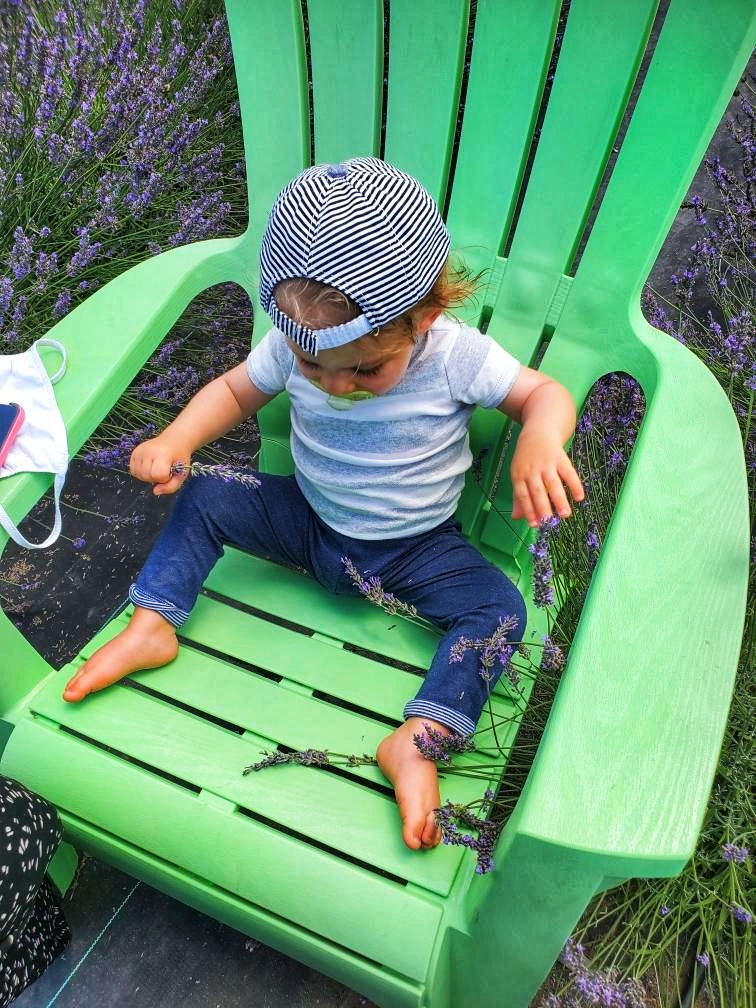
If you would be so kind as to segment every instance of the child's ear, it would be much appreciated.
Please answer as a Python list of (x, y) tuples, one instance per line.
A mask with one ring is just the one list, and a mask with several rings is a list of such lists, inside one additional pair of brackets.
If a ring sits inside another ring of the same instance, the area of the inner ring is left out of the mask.
[(420, 335), (426, 332), (433, 324), (442, 313), (440, 309), (433, 309), (421, 316), (418, 321), (416, 327), (416, 335)]

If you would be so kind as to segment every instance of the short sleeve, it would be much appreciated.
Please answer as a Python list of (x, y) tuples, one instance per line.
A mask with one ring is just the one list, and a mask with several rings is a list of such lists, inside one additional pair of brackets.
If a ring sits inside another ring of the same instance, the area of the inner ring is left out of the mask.
[(294, 362), (294, 355), (286, 344), (283, 334), (278, 329), (271, 329), (252, 350), (246, 360), (247, 374), (254, 385), (267, 395), (275, 395), (286, 387)]
[(510, 392), (521, 370), (520, 362), (490, 337), (468, 326), (462, 325), (446, 362), (447, 372), (451, 393), (454, 399), (466, 403), (490, 408), (497, 407)]

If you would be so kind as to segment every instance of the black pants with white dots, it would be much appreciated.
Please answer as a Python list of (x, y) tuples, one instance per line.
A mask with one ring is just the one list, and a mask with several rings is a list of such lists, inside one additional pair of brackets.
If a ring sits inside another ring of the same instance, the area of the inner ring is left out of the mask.
[(56, 889), (45, 875), (46, 869), (62, 838), (62, 828), (54, 806), (12, 779), (0, 776), (0, 1008), (4, 1008), (43, 972), (69, 941), (70, 934)]

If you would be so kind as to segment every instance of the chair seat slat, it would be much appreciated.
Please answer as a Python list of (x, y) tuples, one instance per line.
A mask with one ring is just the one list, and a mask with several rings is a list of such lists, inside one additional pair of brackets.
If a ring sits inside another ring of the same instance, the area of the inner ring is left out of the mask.
[[(258, 746), (247, 738), (134, 689), (121, 688), (79, 708), (61, 700), (57, 680), (36, 697), (31, 710), (159, 770), (211, 792), (300, 834), (378, 869), (445, 895), (450, 889), (462, 852), (444, 848), (440, 857), (431, 859), (414, 856), (402, 843), (398, 827), (398, 811), (392, 797), (317, 768), (295, 766), (275, 767), (243, 776), (242, 769), (261, 758)], [(181, 661), (183, 675), (203, 675), (196, 662)], [(204, 673), (223, 674), (212, 661)], [(149, 675), (142, 680), (149, 685)]]
[[(392, 881), (283, 834), (240, 813), (231, 813), (203, 801), (200, 796), (61, 732), (29, 719), (18, 725), (4, 754), (5, 772), (19, 772), (27, 786), (43, 794), (58, 807), (96, 825), (198, 877), (373, 960), (384, 962), (389, 955), (396, 971), (412, 979), (423, 979), (441, 914), (440, 906), (426, 894), (414, 893)], [(333, 893), (350, 893), (349, 901), (334, 900)], [(398, 936), (403, 936), (401, 952), (394, 948)]]

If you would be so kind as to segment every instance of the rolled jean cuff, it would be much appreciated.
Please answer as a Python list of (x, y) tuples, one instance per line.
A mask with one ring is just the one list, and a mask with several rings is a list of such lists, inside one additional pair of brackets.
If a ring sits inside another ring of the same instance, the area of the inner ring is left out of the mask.
[(129, 598), (132, 603), (142, 608), (150, 609), (157, 612), (170, 623), (178, 628), (189, 618), (189, 613), (180, 609), (173, 604), (146, 593), (133, 584), (129, 588)]
[(467, 736), (472, 734), (475, 729), (475, 723), (467, 716), (444, 706), (420, 699), (414, 699), (405, 705), (403, 715), (405, 720), (411, 717), (425, 717), (443, 724), (458, 733)]

